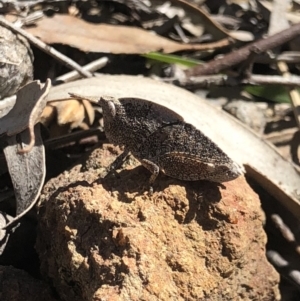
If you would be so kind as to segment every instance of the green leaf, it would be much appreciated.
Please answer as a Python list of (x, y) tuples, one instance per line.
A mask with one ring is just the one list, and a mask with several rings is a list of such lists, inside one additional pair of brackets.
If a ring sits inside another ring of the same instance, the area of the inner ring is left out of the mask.
[(163, 54), (158, 52), (151, 52), (147, 54), (143, 54), (142, 56), (147, 58), (153, 60), (166, 63), (173, 64), (178, 64), (183, 65), (187, 67), (192, 67), (196, 65), (204, 63), (202, 61), (186, 58), (181, 57), (176, 55), (167, 54)]
[[(260, 85), (262, 86), (245, 86), (244, 90), (249, 93), (255, 96), (263, 98), (273, 102), (282, 103), (290, 103), (290, 99), (288, 91), (286, 87), (282, 86), (264, 85)], [(297, 90), (300, 92), (300, 89)]]

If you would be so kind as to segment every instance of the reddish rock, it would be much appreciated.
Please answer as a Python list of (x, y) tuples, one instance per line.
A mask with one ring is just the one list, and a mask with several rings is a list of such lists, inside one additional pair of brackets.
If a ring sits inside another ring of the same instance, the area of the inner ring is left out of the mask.
[(180, 181), (160, 175), (154, 185), (154, 193), (151, 197), (147, 191), (147, 182), (151, 174), (131, 158), (123, 169), (103, 180), (99, 176), (107, 165), (114, 160), (117, 150), (108, 144), (102, 149), (95, 150), (84, 164), (76, 166), (71, 170), (48, 182), (42, 194), (39, 210), (39, 231), (37, 247), (40, 256), (42, 273), (51, 280), (62, 298), (66, 300), (126, 300), (131, 301), (168, 300), (256, 300), (267, 301), (280, 299), (278, 288), (279, 276), (267, 260), (265, 254), (266, 235), (263, 230), (264, 217), (258, 197), (248, 185), (243, 177), (227, 183), (219, 184), (202, 181), (192, 183)]

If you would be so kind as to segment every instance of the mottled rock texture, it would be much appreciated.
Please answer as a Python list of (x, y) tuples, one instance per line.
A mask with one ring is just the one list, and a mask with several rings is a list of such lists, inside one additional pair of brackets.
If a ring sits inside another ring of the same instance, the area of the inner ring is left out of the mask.
[(24, 85), (28, 82), (33, 79), (33, 55), (29, 44), (25, 38), (19, 35), (15, 35), (12, 31), (0, 25), (0, 35), (1, 39), (0, 48), (0, 99), (7, 97), (16, 93), (20, 87)]
[(184, 182), (160, 175), (154, 185), (154, 193), (151, 197), (147, 192), (149, 172), (132, 158), (117, 173), (103, 180), (100, 176), (106, 166), (116, 158), (118, 150), (109, 144), (94, 151), (83, 165), (77, 165), (71, 170), (48, 182), (44, 189), (39, 207), (39, 230), (37, 246), (41, 261), (42, 274), (52, 281), (60, 296), (65, 300), (124, 300), (128, 301), (189, 300), (258, 300), (267, 301), (279, 299), (278, 285), (279, 276), (266, 259), (265, 252), (266, 236), (262, 227), (264, 218), (258, 197), (248, 185), (243, 177), (224, 184), (211, 183), (206, 181)]

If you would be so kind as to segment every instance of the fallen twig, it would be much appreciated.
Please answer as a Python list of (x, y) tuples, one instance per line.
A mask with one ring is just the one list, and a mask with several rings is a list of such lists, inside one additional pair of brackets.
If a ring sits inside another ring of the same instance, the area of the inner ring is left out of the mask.
[(105, 141), (106, 137), (104, 133), (104, 132), (97, 128), (91, 128), (91, 129), (74, 132), (66, 135), (49, 139), (44, 142), (45, 147), (48, 149), (57, 149), (76, 144), (76, 143), (81, 144), (89, 142), (86, 138), (95, 137), (95, 135), (98, 139), (98, 141), (92, 140), (92, 143), (96, 143), (100, 140)]
[(293, 87), (295, 86), (300, 87), (300, 76), (291, 75), (288, 77), (279, 76), (263, 75), (251, 75), (246, 78), (233, 77), (228, 75), (218, 74), (220, 75), (198, 76), (193, 76), (185, 79), (178, 84), (182, 87), (186, 87), (191, 89), (198, 88), (205, 88), (211, 86), (228, 86), (251, 85), (280, 85), (289, 87)]
[(261, 53), (279, 46), (287, 42), (300, 35), (300, 23), (298, 23), (285, 30), (282, 31), (267, 38), (256, 41), (249, 44), (235, 51), (233, 51), (219, 59), (214, 59), (210, 61), (203, 65), (198, 65), (192, 68), (185, 71), (185, 75), (188, 77), (195, 76), (216, 74), (223, 70), (227, 69), (236, 65), (248, 59), (251, 54), (256, 53)]
[(281, 217), (277, 214), (272, 214), (271, 217), (272, 220), (276, 226), (280, 231), (283, 237), (289, 242), (295, 243), (295, 237), (291, 230), (284, 222)]
[[(291, 85), (288, 91), (292, 106), (296, 122), (297, 122), (298, 128), (300, 128), (300, 98), (298, 90), (294, 87), (296, 87), (296, 85)], [(289, 78), (290, 76), (290, 74), (288, 66), (285, 62), (278, 62), (277, 65), (278, 70), (279, 70), (283, 77), (284, 78)]]
[(6, 20), (2, 17), (0, 17), (0, 25), (1, 25), (8, 28), (12, 31), (23, 36), (24, 37), (32, 44), (48, 54), (56, 59), (72, 70), (75, 70), (84, 77), (88, 78), (93, 76), (94, 75), (90, 72), (85, 70), (78, 64), (74, 61), (58, 51), (52, 47), (46, 44), (31, 34), (22, 29), (17, 27), (12, 23)]
[[(290, 0), (274, 0), (273, 6), (273, 10), (271, 16), (270, 24), (268, 32), (269, 35), (273, 34), (290, 26), (286, 17), (286, 12), (290, 4)], [(297, 122), (298, 128), (300, 128), (300, 98), (298, 90), (294, 86), (287, 88), (287, 89), (292, 106), (296, 122)], [(284, 78), (290, 77), (289, 67), (288, 67), (287, 63), (281, 61), (277, 61), (276, 65), (279, 72)]]
[[(85, 70), (90, 72), (94, 72), (104, 67), (108, 62), (108, 58), (107, 57), (103, 57), (101, 58), (96, 60), (82, 67), (84, 71)], [(80, 76), (78, 72), (76, 71), (72, 71), (56, 78), (55, 81), (59, 81), (68, 82), (80, 79)]]

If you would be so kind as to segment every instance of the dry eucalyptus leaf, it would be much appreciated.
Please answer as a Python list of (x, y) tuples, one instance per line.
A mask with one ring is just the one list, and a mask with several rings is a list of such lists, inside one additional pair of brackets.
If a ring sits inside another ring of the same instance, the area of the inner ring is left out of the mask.
[[(46, 43), (51, 44), (57, 43), (66, 44), (87, 52), (99, 52), (120, 54), (142, 54), (154, 51), (160, 51), (168, 53), (186, 50), (208, 50), (217, 46), (212, 45), (208, 47), (204, 44), (183, 44), (172, 41), (142, 29), (134, 27), (102, 24), (94, 24), (86, 22), (78, 18), (68, 15), (57, 14), (50, 18), (46, 17), (36, 22), (36, 26), (28, 28), (25, 30), (38, 37)], [(223, 44), (219, 43), (219, 47), (223, 47), (230, 44), (227, 38)]]
[(6, 233), (6, 231), (2, 229), (5, 225), (6, 227), (6, 222), (5, 217), (4, 217), (2, 212), (0, 210), (0, 242), (2, 242), (5, 237)]
[(50, 104), (45, 107), (40, 117), (40, 122), (46, 127), (48, 127), (53, 121), (56, 117), (57, 114), (55, 108), (53, 104), (53, 106)]
[(33, 55), (28, 43), (26, 39), (20, 36), (15, 34), (8, 29), (0, 25), (0, 99), (15, 94), (19, 88), (25, 84), (33, 78)]
[(84, 99), (83, 98), (82, 103), (83, 104), (85, 111), (85, 117), (87, 121), (88, 124), (91, 125), (93, 124), (95, 117), (95, 111), (91, 104), (88, 100)]
[(30, 135), (30, 142), (26, 148), (19, 150), (21, 153), (30, 151), (31, 147), (35, 144), (34, 143), (35, 138), (33, 129), (35, 124), (39, 121), (40, 116), (47, 103), (46, 97), (51, 85), (51, 81), (48, 79), (45, 84), (41, 84), (40, 81), (35, 81), (28, 84), (20, 89), (17, 94), (17, 98), (15, 104), (11, 110), (5, 116), (0, 119), (0, 135), (5, 133), (8, 136), (12, 136), (17, 134), (28, 128)]
[(0, 103), (0, 120), (3, 116), (7, 115), (10, 110), (11, 110), (15, 103), (16, 97), (16, 95), (15, 95), (8, 97), (1, 100)]
[[(75, 128), (79, 126), (83, 121), (85, 117), (85, 107), (82, 101), (74, 100), (76, 99), (73, 99), (69, 100), (56, 102), (55, 105), (57, 112), (57, 120), (59, 125), (61, 125), (70, 124), (71, 128)], [(91, 111), (93, 110), (90, 104)]]
[(186, 122), (191, 123), (215, 143), (232, 159), (236, 162), (247, 167), (247, 171), (256, 179), (259, 184), (263, 187), (272, 195), (279, 200), (298, 217), (300, 217), (300, 203), (297, 197), (299, 197), (300, 177), (298, 173), (291, 162), (284, 159), (271, 144), (265, 142), (252, 131), (225, 112), (221, 111), (210, 104), (205, 100), (190, 92), (175, 86), (140, 77), (117, 75), (100, 75), (102, 76), (76, 81), (58, 86), (51, 89), (48, 96), (48, 101), (68, 98), (68, 93), (72, 93), (82, 95), (88, 94), (97, 97), (105, 95), (116, 97), (133, 97), (147, 99), (171, 109), (183, 117)]
[(41, 116), (41, 123), (49, 127), (56, 123), (59, 127), (54, 127), (55, 129), (55, 134), (53, 134), (50, 128), (50, 132), (51, 136), (55, 136), (59, 134), (59, 129), (60, 126), (62, 133), (68, 132), (72, 129), (77, 128), (87, 129), (94, 121), (95, 115), (94, 109), (89, 101), (86, 100), (68, 99), (49, 103), (45, 108)]
[(21, 144), (29, 145), (31, 142), (31, 136), (28, 129), (19, 134), (7, 138), (8, 145), (4, 148), (4, 152), (12, 182), (13, 183), (17, 206), (16, 213), (16, 217), (5, 226), (7, 227), (17, 221), (29, 211), (35, 204), (38, 198), (44, 182), (45, 176), (45, 155), (43, 143), (41, 138), (39, 125), (38, 124), (34, 126), (35, 144), (30, 152), (22, 154), (18, 154), (17, 152)]

